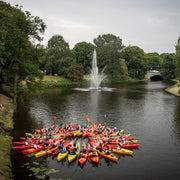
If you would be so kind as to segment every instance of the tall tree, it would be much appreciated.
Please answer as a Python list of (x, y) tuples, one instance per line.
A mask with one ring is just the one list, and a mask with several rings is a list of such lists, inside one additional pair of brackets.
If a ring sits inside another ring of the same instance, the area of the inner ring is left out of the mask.
[(92, 58), (93, 51), (94, 47), (91, 43), (81, 42), (79, 43), (78, 43), (74, 46), (73, 51), (75, 55), (76, 59), (76, 62), (81, 65), (82, 65), (83, 69), (85, 74), (89, 74), (91, 66)]
[(130, 46), (126, 47), (126, 48), (123, 53), (123, 58), (125, 59), (128, 69), (128, 70), (130, 77), (139, 79), (143, 79), (147, 71), (147, 66), (143, 58), (144, 58), (144, 51), (138, 47), (136, 46)]
[(97, 54), (97, 60), (99, 69), (101, 70), (105, 67), (106, 67), (105, 72), (109, 77), (113, 77), (115, 75), (114, 72), (114, 68), (116, 68), (116, 65), (119, 60), (120, 57), (121, 59), (121, 51), (124, 47), (122, 43), (122, 39), (114, 35), (110, 34), (105, 34), (101, 36), (99, 34), (98, 38), (94, 39), (93, 41), (96, 46)]
[(53, 74), (58, 73), (58, 69), (59, 69), (57, 61), (61, 59), (62, 58), (69, 56), (70, 54), (69, 44), (67, 43), (61, 35), (53, 35), (49, 41), (48, 40), (47, 53), (45, 59), (45, 66), (48, 73)]
[(180, 82), (180, 38), (179, 36), (176, 46), (176, 75), (178, 78)]
[(45, 31), (46, 26), (43, 22), (39, 17), (34, 17), (28, 12), (23, 12), (19, 6), (12, 7), (11, 5), (4, 2), (0, 0), (0, 19), (1, 17), (0, 26), (0, 30), (1, 34), (0, 39), (0, 59), (1, 65), (0, 72), (2, 76), (3, 82), (9, 82), (14, 84), (14, 102), (16, 105), (17, 99), (17, 94), (18, 84), (24, 79), (27, 83), (27, 87), (29, 88), (33, 86), (28, 86), (31, 82), (35, 82), (35, 76), (39, 75), (37, 64), (38, 59), (37, 57), (37, 53), (34, 42), (39, 41), (40, 42), (43, 38), (39, 35)]
[(154, 52), (155, 53), (144, 53), (144, 59), (147, 64), (147, 68), (149, 68), (146, 70), (160, 70), (161, 68), (161, 64), (160, 57), (158, 53)]
[(175, 70), (176, 68), (175, 55), (174, 53), (164, 53), (160, 55), (162, 63), (161, 71), (164, 77), (168, 79), (176, 78), (175, 77)]

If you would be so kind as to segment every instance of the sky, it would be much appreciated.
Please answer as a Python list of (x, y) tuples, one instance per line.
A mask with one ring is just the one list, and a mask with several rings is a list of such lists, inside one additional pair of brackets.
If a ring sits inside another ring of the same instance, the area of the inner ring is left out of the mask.
[(99, 35), (108, 34), (112, 34), (122, 39), (122, 43), (126, 46), (130, 45), (139, 47), (147, 53), (151, 52), (166, 53), (175, 53), (175, 45), (180, 35), (180, 0), (3, 0), (8, 3), (9, 3), (13, 6), (17, 4), (23, 6), (22, 11), (29, 11), (34, 16), (39, 16), (47, 26), (46, 30), (43, 36), (43, 40), (42, 44), (46, 46), (49, 39), (54, 35), (59, 35), (63, 36), (64, 40), (69, 43), (70, 49), (72, 49), (77, 43), (82, 42), (93, 43), (93, 39), (97, 38)]

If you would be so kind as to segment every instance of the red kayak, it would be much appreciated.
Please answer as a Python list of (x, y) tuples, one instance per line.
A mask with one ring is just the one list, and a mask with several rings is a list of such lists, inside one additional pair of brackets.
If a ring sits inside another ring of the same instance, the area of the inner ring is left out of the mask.
[(40, 151), (44, 148), (37, 148), (39, 149), (31, 148), (30, 149), (24, 150), (22, 152), (23, 155), (36, 152)]
[[(138, 149), (140, 144), (126, 144), (124, 145), (125, 144), (121, 145), (121, 148), (127, 148), (130, 149), (128, 148), (133, 149)], [(106, 144), (106, 146), (109, 146), (113, 148), (117, 148), (119, 146), (116, 144)]]
[(12, 147), (13, 151), (24, 150), (32, 148), (32, 146), (31, 146), (21, 145), (23, 146), (18, 146)]
[(88, 156), (91, 161), (97, 165), (98, 165), (99, 161), (99, 157), (98, 153), (94, 151), (94, 152), (89, 153), (89, 155)]
[(85, 151), (86, 152), (82, 152), (82, 148), (80, 151), (80, 152), (78, 156), (78, 161), (81, 167), (83, 167), (83, 166), (85, 163), (87, 159), (88, 155), (88, 151), (86, 146), (84, 147)]

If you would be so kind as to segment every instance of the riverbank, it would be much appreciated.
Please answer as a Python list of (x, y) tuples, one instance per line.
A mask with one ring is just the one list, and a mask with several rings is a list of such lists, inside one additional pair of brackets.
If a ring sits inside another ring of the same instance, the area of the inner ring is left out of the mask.
[(0, 178), (1, 180), (5, 180), (10, 179), (11, 173), (11, 162), (10, 155), (12, 142), (12, 138), (10, 135), (10, 133), (13, 128), (13, 116), (14, 110), (15, 108), (13, 104), (12, 99), (8, 98), (8, 97), (1, 94), (0, 95), (0, 163)]
[(180, 92), (179, 94), (180, 90), (180, 87), (178, 85), (180, 84), (178, 80), (176, 80), (177, 83), (172, 86), (171, 86), (164, 90), (167, 92), (172, 94), (176, 96), (179, 96), (180, 98)]

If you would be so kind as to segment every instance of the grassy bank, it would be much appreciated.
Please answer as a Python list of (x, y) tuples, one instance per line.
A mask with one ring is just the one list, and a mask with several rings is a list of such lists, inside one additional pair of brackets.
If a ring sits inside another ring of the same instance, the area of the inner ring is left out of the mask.
[(13, 128), (13, 113), (15, 108), (13, 104), (11, 99), (4, 95), (0, 94), (0, 179), (3, 180), (10, 179), (11, 169), (11, 165), (10, 154), (12, 142), (12, 138), (13, 137), (9, 136), (10, 132)]
[[(44, 76), (43, 78), (42, 85), (45, 87), (56, 87), (67, 86), (76, 85), (89, 84), (90, 82), (90, 77), (89, 75), (85, 75), (83, 80), (76, 82), (71, 81), (65, 78), (63, 78), (59, 76)], [(115, 78), (111, 79), (106, 79), (102, 82), (105, 83), (114, 83), (131, 82), (135, 82), (139, 80), (135, 79), (131, 79), (133, 78), (124, 79)], [(144, 78), (143, 80), (145, 80)]]
[(179, 96), (180, 98), (180, 82), (177, 80), (173, 80), (177, 83), (175, 84), (174, 85), (169, 87), (166, 89), (164, 90), (167, 92), (172, 94), (176, 96)]
[(65, 78), (63, 78), (59, 76), (44, 76), (43, 79), (42, 83), (43, 87), (56, 87), (69, 86), (76, 85), (85, 84), (89, 83), (89, 80), (86, 78), (83, 79), (83, 80), (75, 82), (69, 80)]

